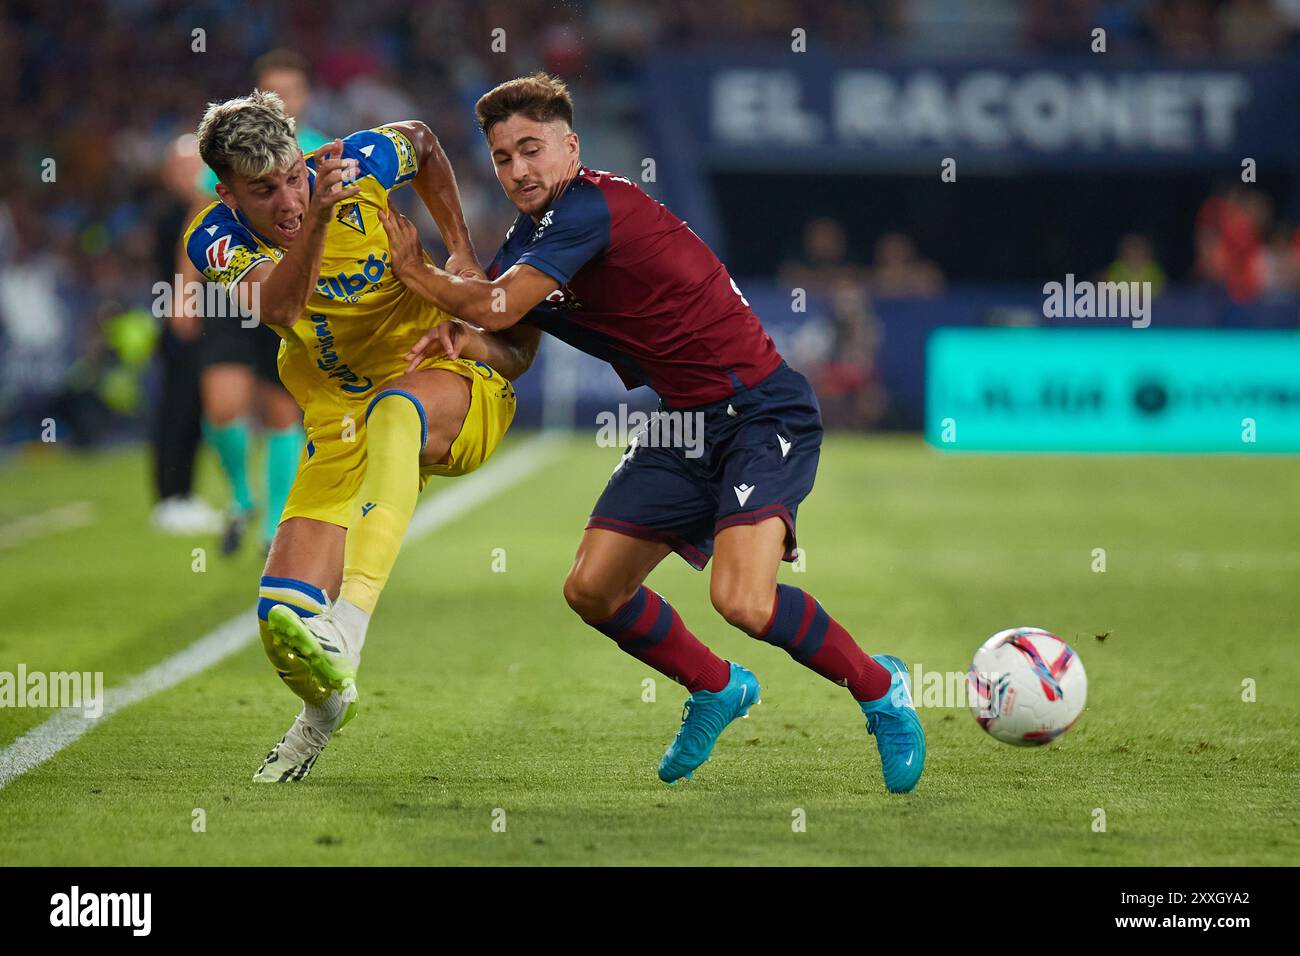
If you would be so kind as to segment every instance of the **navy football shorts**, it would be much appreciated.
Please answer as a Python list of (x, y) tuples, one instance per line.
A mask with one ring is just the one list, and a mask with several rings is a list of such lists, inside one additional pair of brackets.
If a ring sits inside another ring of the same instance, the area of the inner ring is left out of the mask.
[[(823, 433), (820, 410), (813, 388), (804, 377), (783, 362), (767, 379), (727, 400), (678, 412), (662, 406), (647, 426), (637, 431), (593, 510), (586, 527), (605, 529), (644, 539), (664, 542), (696, 569), (704, 569), (712, 554), (715, 533), (735, 525), (751, 525), (779, 516), (787, 527), (784, 561), (794, 561), (796, 508), (813, 488)], [(689, 426), (681, 416), (695, 416)], [(702, 435), (694, 434), (702, 423)]]

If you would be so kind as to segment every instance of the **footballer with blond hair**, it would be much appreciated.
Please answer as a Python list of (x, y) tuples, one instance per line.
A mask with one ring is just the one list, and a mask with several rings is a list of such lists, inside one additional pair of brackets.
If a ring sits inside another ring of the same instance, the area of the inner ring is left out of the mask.
[(386, 232), (381, 225), (393, 190), (410, 183), (435, 220), (450, 256), (445, 265), (450, 275), (481, 277), (452, 169), (433, 132), (421, 121), (397, 122), (332, 141), (305, 158), (279, 96), (256, 90), (249, 95), (209, 106), (198, 129), (199, 153), (218, 178), (218, 199), (195, 218), (185, 237), (186, 253), (203, 275), (255, 304), (256, 318), (281, 336), (277, 368), (284, 384), (303, 410), (307, 441), (260, 582), (258, 613), (262, 644), (281, 679), (303, 702), (302, 711), (253, 776), (260, 782), (292, 782), (304, 779), (329, 740), (357, 711), (356, 675), (372, 614), (398, 554), (419, 493), (431, 476), (457, 476), (473, 471), (493, 453), (516, 411), (513, 380), (530, 366), (541, 334), (532, 328), (471, 335), (459, 357), (429, 356), (408, 364), (402, 352), (425, 331), (452, 318), (395, 280)]
[[(907, 687), (907, 669), (896, 656), (867, 654), (809, 593), (776, 581), (780, 562), (795, 559), (796, 510), (813, 487), (823, 432), (819, 406), (808, 380), (787, 365), (718, 257), (684, 222), (625, 177), (590, 168), (582, 163), (571, 97), (563, 82), (541, 72), (501, 84), (480, 98), (475, 110), (502, 188), (519, 213), (485, 277), (460, 276), (427, 263), (413, 225), (398, 214), (384, 214), (395, 272), (405, 285), (437, 307), (495, 333), (532, 325), (612, 364), (628, 388), (646, 384), (660, 396), (662, 409), (703, 415), (704, 452), (635, 438), (593, 509), (564, 587), (565, 599), (582, 620), (642, 662), (685, 686), (690, 692), (680, 730), (660, 761), (657, 774), (667, 783), (690, 777), (711, 754), (722, 731), (758, 701), (759, 681), (747, 668), (719, 658), (690, 631), (666, 600), (643, 584), (648, 574), (672, 551), (701, 571), (713, 557), (710, 590), (713, 605), (725, 620), (753, 638), (781, 647), (797, 662), (846, 689), (860, 708), (880, 754), (885, 786), (896, 793), (914, 790), (924, 768), (925, 737)], [(464, 333), (458, 323), (443, 323), (424, 336), (409, 355), (414, 368), (438, 342), (438, 354), (454, 355)]]

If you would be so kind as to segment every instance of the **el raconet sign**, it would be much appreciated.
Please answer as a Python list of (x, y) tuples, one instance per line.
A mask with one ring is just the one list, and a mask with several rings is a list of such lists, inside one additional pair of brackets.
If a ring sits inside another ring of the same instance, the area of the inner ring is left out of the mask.
[(1062, 167), (1204, 166), (1249, 156), (1260, 159), (1293, 155), (1298, 134), (1285, 106), (1300, 83), (1300, 60), (1248, 65), (1123, 60), (1107, 54), (1065, 59), (1016, 58), (984, 61), (844, 61), (792, 53), (782, 58), (749, 63), (695, 57), (657, 59), (650, 80), (658, 102), (673, 103), (672, 116), (659, 118), (690, 134), (706, 163), (757, 168), (797, 165), (826, 168), (924, 164), (936, 168), (944, 156), (978, 167), (1010, 163)]

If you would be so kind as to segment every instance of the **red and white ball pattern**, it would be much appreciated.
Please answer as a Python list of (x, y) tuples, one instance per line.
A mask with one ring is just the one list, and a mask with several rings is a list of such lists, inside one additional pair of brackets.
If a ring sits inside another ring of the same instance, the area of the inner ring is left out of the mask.
[(1018, 627), (1001, 631), (987, 640), (976, 653), (968, 674), (972, 712), (980, 726), (996, 739), (1013, 745), (1028, 746), (1044, 745), (1057, 739), (1070, 729), (1083, 711), (1086, 702), (1087, 678), (1081, 661), (1071, 646), (1048, 631), (1031, 627)]

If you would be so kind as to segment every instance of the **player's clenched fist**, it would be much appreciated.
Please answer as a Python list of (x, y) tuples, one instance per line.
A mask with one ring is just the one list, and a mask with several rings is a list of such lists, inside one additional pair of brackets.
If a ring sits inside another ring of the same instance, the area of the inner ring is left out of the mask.
[(358, 195), (362, 187), (354, 183), (359, 174), (359, 163), (356, 159), (342, 158), (343, 146), (341, 140), (336, 139), (320, 149), (316, 157), (316, 172), (315, 183), (309, 206), (309, 212), (321, 223), (327, 222), (333, 208), (338, 202)]

